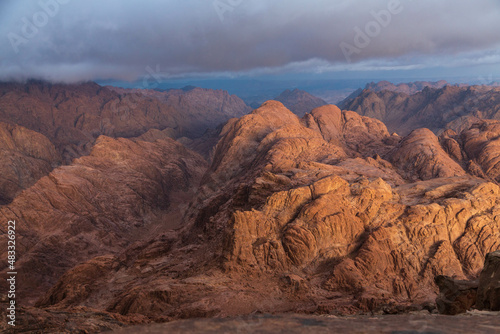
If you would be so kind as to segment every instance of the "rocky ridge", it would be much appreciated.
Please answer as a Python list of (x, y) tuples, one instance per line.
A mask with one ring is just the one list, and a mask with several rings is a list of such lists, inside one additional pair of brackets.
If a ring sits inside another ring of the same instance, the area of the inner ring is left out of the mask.
[(176, 138), (184, 136), (194, 138), (202, 136), (207, 129), (214, 128), (232, 118), (241, 116), (249, 112), (250, 108), (240, 99), (225, 92), (198, 88), (187, 91), (179, 90), (172, 90), (164, 92), (144, 89), (123, 89), (111, 87), (103, 87), (93, 82), (69, 85), (34, 81), (26, 83), (0, 83), (0, 121), (22, 126), (45, 135), (54, 145), (63, 158), (65, 163), (69, 163), (72, 159), (88, 154), (97, 137), (101, 135), (130, 138), (139, 136), (152, 129), (163, 131)]
[(347, 99), (340, 104), (341, 108), (355, 111), (364, 116), (372, 117), (383, 121), (391, 131), (404, 135), (409, 134), (412, 130), (420, 128), (427, 128), (438, 134), (444, 130), (451, 128), (456, 131), (464, 130), (459, 126), (464, 123), (463, 118), (484, 119), (500, 119), (499, 109), (500, 93), (500, 88), (491, 86), (454, 86), (448, 85), (442, 88), (425, 88), (421, 91), (411, 95), (405, 93), (387, 90), (383, 90), (378, 92), (366, 89), (353, 99)]

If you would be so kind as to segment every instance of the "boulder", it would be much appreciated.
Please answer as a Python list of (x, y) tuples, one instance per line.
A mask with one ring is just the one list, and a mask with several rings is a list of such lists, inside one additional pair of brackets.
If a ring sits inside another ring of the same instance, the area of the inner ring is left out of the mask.
[(447, 276), (440, 275), (435, 278), (435, 281), (439, 288), (440, 293), (436, 300), (437, 309), (440, 314), (453, 315), (464, 313), (468, 310), (475, 304), (478, 286), (478, 281), (471, 281), (457, 280)]
[(484, 268), (480, 274), (479, 283), (479, 287), (477, 293), (477, 297), (476, 308), (480, 310), (500, 311), (500, 251), (496, 251), (491, 253), (487, 254), (485, 261)]

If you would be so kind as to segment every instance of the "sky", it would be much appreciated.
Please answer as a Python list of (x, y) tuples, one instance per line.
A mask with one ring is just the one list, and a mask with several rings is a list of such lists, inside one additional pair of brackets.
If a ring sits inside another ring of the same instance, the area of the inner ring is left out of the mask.
[(0, 81), (24, 80), (32, 78), (60, 82), (76, 82), (94, 80), (144, 82), (145, 78), (159, 80), (179, 80), (221, 78), (285, 78), (289, 77), (354, 78), (376, 76), (380, 78), (438, 78), (464, 77), (487, 81), (498, 78), (500, 67), (500, 1), (492, 0), (227, 0), (1, 0), (0, 5)]

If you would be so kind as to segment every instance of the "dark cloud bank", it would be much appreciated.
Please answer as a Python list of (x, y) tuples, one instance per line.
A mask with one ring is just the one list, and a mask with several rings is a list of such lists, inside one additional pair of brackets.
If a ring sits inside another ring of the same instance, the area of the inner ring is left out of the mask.
[(135, 80), (146, 75), (171, 76), (226, 74), (230, 75), (267, 73), (415, 69), (437, 66), (461, 68), (480, 65), (497, 66), (500, 62), (500, 19), (500, 3), (495, 0), (468, 1), (464, 0), (421, 1), (401, 0), (319, 0), (306, 2), (301, 0), (168, 0), (133, 1), (59, 0), (19, 1), (11, 0), (0, 3), (0, 80), (35, 78), (69, 82), (100, 79)]

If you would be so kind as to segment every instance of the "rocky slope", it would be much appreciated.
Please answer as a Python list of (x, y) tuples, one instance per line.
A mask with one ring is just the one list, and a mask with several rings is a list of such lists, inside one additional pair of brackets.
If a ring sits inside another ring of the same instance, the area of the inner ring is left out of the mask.
[[(172, 139), (158, 140), (154, 142), (136, 141), (99, 136), (90, 155), (74, 160), (71, 165), (59, 167), (17, 196), (11, 204), (0, 208), (1, 230), (0, 243), (7, 244), (7, 221), (16, 220), (16, 266), (18, 273), (18, 299), (25, 305), (31, 303), (58, 280), (62, 274), (76, 265), (99, 255), (110, 258), (111, 254), (118, 254), (129, 245), (178, 226), (187, 201), (193, 196), (207, 163), (197, 154), (188, 150)], [(7, 255), (7, 247), (1, 249), (1, 267), (5, 272)]]
[(293, 91), (287, 89), (274, 99), (280, 102), (287, 108), (294, 113), (300, 117), (303, 117), (306, 113), (310, 113), (314, 109), (328, 104), (322, 99), (312, 95), (305, 91), (297, 89), (291, 90)]
[(166, 130), (175, 138), (184, 136), (196, 138), (202, 135), (207, 129), (215, 127), (233, 117), (239, 117), (251, 111), (242, 100), (225, 92), (196, 88), (188, 91), (176, 90), (161, 92), (150, 90), (127, 90), (100, 86), (94, 83), (67, 85), (31, 81), (25, 84), (17, 83), (0, 83), (0, 121), (20, 125), (43, 134), (51, 140), (67, 164), (73, 158), (88, 154), (96, 138), (100, 135), (115, 137), (136, 137), (151, 129)]
[(15, 196), (22, 190), (31, 186), (42, 177), (46, 175), (55, 167), (61, 163), (61, 159), (54, 146), (45, 136), (20, 126), (3, 123), (0, 122), (0, 205), (10, 203)]
[[(41, 287), (24, 277), (32, 295), (40, 295), (35, 308), (26, 310), (28, 315), (44, 312), (44, 320), (60, 316), (62, 310), (70, 320), (85, 312), (102, 312), (116, 321), (131, 322), (150, 320), (163, 321), (180, 318), (245, 315), (253, 312), (346, 313), (382, 310), (389, 313), (409, 307), (431, 309), (438, 292), (434, 279), (438, 274), (463, 279), (477, 277), (483, 266), (485, 254), (500, 249), (500, 188), (496, 183), (500, 122), (486, 121), (458, 134), (448, 130), (438, 138), (429, 130), (418, 130), (403, 138), (389, 133), (382, 122), (331, 106), (318, 108), (300, 119), (278, 102), (270, 101), (250, 114), (228, 122), (221, 131), (211, 165), (205, 173), (178, 230), (159, 233), (138, 241), (120, 252), (127, 244), (119, 228), (136, 221), (140, 232), (146, 216), (126, 206), (137, 202), (136, 193), (115, 198), (116, 194), (128, 194), (125, 190), (113, 191), (101, 203), (118, 202), (100, 210), (99, 218), (92, 214), (94, 206), (85, 204), (94, 220), (73, 213), (73, 205), (66, 202), (44, 225), (44, 231), (56, 231), (55, 224), (68, 227), (37, 244), (41, 228), (36, 224), (32, 232), (23, 231), (28, 246), (19, 262), (38, 268), (35, 260), (43, 258), (53, 263), (55, 257), (67, 261), (54, 275), (40, 269), (37, 279), (47, 283)], [(82, 190), (90, 186), (83, 182), (72, 182), (71, 187), (51, 179), (67, 174), (62, 167), (23, 194), (34, 196), (44, 189), (56, 188), (80, 199)], [(91, 164), (99, 156), (99, 166), (126, 153), (99, 154), (99, 144), (91, 157), (78, 159), (74, 169)], [(83, 247), (79, 255), (53, 255), (53, 247), (81, 247), (70, 235), (81, 237), (97, 257)], [(22, 195), (1, 213), (6, 217), (19, 211), (19, 221), (27, 221), (28, 208), (16, 209)], [(155, 209), (160, 197), (144, 192), (141, 198)], [(157, 145), (101, 138), (112, 145)], [(99, 249), (91, 240), (110, 240)], [(116, 226), (112, 235), (98, 226)], [(183, 166), (203, 165), (194, 158)], [(133, 212), (115, 221), (106, 212), (121, 216)], [(91, 230), (104, 238), (87, 237)], [(118, 187), (114, 182), (99, 189)], [(110, 181), (129, 179), (120, 175)], [(120, 166), (132, 164), (135, 158)], [(48, 282), (55, 283), (48, 291)], [(144, 150), (152, 153), (159, 148)]]
[(414, 129), (427, 128), (436, 133), (448, 128), (457, 130), (455, 122), (462, 122), (461, 118), (492, 119), (500, 119), (500, 88), (488, 86), (467, 86), (463, 87), (453, 86), (446, 86), (439, 89), (425, 87), (422, 91), (412, 95), (386, 90), (375, 92), (369, 89), (363, 90), (356, 98), (346, 100), (340, 104), (342, 108), (355, 111), (364, 116), (376, 118), (383, 121), (391, 132), (396, 132), (402, 135), (406, 135)]

